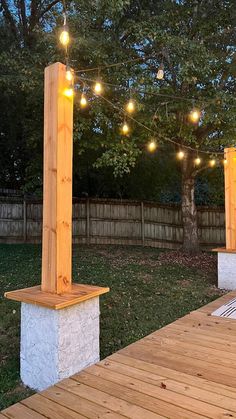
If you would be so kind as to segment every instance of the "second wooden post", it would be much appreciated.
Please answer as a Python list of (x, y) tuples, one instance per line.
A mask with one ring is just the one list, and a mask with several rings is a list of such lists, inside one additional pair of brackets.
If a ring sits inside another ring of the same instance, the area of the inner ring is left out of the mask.
[(44, 186), (43, 195), (44, 199), (43, 208), (43, 234), (42, 257), (42, 280), (41, 287), (43, 291), (59, 294), (67, 292), (71, 290), (72, 276), (71, 278), (72, 242), (72, 147), (73, 141), (72, 137), (73, 133), (73, 95), (69, 97), (65, 94), (69, 88), (69, 83), (66, 79), (66, 66), (60, 63), (55, 63), (45, 69), (44, 125)]

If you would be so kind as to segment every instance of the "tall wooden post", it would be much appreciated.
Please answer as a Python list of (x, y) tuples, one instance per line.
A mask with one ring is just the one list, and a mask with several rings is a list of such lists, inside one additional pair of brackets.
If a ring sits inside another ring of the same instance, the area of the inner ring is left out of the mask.
[(225, 151), (225, 185), (225, 212), (226, 234), (226, 250), (236, 250), (236, 148), (226, 148)]
[(5, 293), (5, 297), (21, 302), (21, 378), (24, 384), (36, 390), (42, 390), (94, 363), (99, 361), (99, 296), (109, 291), (109, 288), (78, 284), (72, 284), (72, 168), (72, 136), (73, 114), (73, 96), (65, 96), (65, 90), (69, 88), (69, 83), (66, 79), (66, 66), (60, 63), (55, 63), (45, 69), (44, 142), (44, 191), (43, 224), (42, 269), (41, 285)]
[(44, 125), (44, 159), (43, 224), (42, 263), (42, 276), (41, 287), (42, 291), (59, 294), (71, 291), (72, 274), (71, 276), (72, 244), (72, 150), (73, 116), (73, 97), (68, 97), (64, 95), (65, 89), (69, 87), (69, 83), (66, 79), (66, 66), (60, 63), (55, 63), (45, 69)]
[(66, 78), (66, 66), (60, 63), (56, 63), (49, 66), (45, 69), (44, 110), (44, 164), (43, 215), (42, 264), (41, 286), (36, 286), (4, 293), (7, 298), (26, 303), (58, 310), (71, 306), (96, 297), (109, 291), (109, 288), (78, 284), (72, 284), (72, 172), (73, 120), (73, 96), (65, 95), (66, 89), (70, 88), (70, 83)]

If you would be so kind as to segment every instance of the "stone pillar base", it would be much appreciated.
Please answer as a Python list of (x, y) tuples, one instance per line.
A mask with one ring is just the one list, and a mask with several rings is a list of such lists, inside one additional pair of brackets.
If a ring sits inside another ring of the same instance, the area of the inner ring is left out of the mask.
[(221, 289), (231, 290), (235, 290), (236, 288), (236, 251), (232, 251), (224, 249), (217, 249), (218, 255), (218, 287)]
[(79, 304), (56, 310), (29, 303), (21, 303), (21, 349), (20, 354), (21, 378), (24, 384), (35, 390), (41, 391), (65, 378), (66, 378), (80, 371), (86, 367), (99, 361), (99, 297), (95, 297)]

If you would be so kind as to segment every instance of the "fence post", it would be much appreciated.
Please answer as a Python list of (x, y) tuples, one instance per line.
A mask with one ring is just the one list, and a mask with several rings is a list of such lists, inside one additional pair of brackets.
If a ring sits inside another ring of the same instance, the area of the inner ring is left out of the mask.
[(145, 235), (144, 228), (145, 224), (144, 215), (144, 205), (142, 201), (141, 204), (141, 231), (142, 243), (143, 247), (145, 243)]
[(90, 203), (89, 198), (87, 198), (86, 205), (86, 230), (87, 240), (87, 244), (90, 244)]
[(23, 237), (25, 243), (27, 240), (27, 204), (25, 199), (24, 197), (23, 204)]

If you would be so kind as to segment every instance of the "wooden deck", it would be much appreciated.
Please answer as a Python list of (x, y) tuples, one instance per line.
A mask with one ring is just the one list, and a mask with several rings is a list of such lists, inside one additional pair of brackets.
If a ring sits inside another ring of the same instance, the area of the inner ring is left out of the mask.
[(64, 380), (56, 385), (21, 402), (14, 405), (0, 413), (0, 419), (12, 418), (25, 419), (33, 418), (38, 419), (64, 419), (97, 418), (116, 419), (125, 417), (139, 419), (171, 418), (175, 419), (224, 418), (236, 418), (236, 321), (223, 318), (211, 317), (210, 313), (225, 302), (236, 296), (235, 291), (157, 331), (137, 342), (121, 350), (97, 364), (70, 378)]

